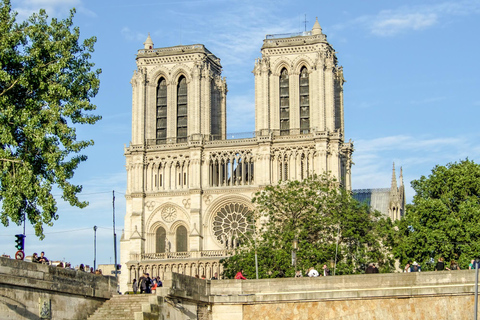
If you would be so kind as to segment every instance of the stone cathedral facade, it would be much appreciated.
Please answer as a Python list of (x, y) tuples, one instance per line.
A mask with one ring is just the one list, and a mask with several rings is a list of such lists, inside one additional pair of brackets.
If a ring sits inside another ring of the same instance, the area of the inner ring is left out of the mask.
[(338, 64), (335, 52), (316, 21), (311, 31), (285, 35), (267, 35), (261, 50), (261, 57), (255, 61), (253, 72), (255, 77), (255, 131), (249, 139), (226, 139), (226, 102), (227, 86), (219, 59), (202, 44), (156, 48), (149, 36), (136, 57), (137, 68), (132, 79), (132, 139), (129, 146), (125, 148), (127, 179), (125, 229), (121, 239), (121, 291), (128, 291), (134, 278), (138, 279), (143, 271), (160, 277), (167, 271), (210, 277), (217, 271), (220, 275), (223, 269), (218, 260), (233, 253), (238, 244), (237, 239), (251, 228), (244, 216), (254, 209), (250, 198), (265, 186), (289, 179), (302, 179), (314, 173), (330, 172), (350, 191), (353, 144), (344, 139), (343, 70)]

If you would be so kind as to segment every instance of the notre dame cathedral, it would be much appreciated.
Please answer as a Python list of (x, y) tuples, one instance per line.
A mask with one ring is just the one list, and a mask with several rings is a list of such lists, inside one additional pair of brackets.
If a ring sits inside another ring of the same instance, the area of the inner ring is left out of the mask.
[(150, 35), (136, 57), (137, 68), (132, 79), (132, 138), (129, 146), (125, 148), (127, 180), (125, 229), (121, 239), (121, 261), (123, 265), (120, 291), (127, 291), (133, 279), (145, 272), (161, 277), (168, 271), (210, 277), (217, 271), (220, 275), (223, 269), (218, 260), (231, 254), (238, 244), (235, 240), (250, 228), (244, 215), (254, 209), (251, 200), (252, 196), (263, 187), (287, 179), (302, 179), (314, 173), (330, 172), (346, 189), (351, 190), (351, 172), (353, 144), (345, 141), (344, 132), (343, 71), (334, 52), (317, 20), (311, 31), (294, 34), (267, 35), (261, 49), (261, 57), (255, 61), (253, 72), (255, 77), (255, 131), (249, 139), (226, 139), (226, 102), (227, 86), (219, 59), (202, 44), (155, 48)]

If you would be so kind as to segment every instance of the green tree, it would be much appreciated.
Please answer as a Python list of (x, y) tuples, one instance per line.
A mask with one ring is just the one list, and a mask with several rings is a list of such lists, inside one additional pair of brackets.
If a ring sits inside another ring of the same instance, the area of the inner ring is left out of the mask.
[(326, 174), (320, 176), (313, 176), (301, 181), (285, 181), (273, 186), (268, 186), (254, 197), (252, 201), (258, 209), (251, 218), (257, 227), (258, 232), (249, 235), (235, 255), (223, 260), (225, 276), (231, 278), (242, 268), (249, 277), (255, 277), (255, 250), (257, 253), (260, 278), (294, 276), (294, 268), (291, 264), (291, 253), (294, 238), (298, 239), (297, 268), (304, 273), (310, 266), (320, 270), (324, 263), (333, 271), (332, 265), (337, 257), (336, 274), (363, 273), (367, 262), (379, 263), (382, 271), (390, 271), (392, 264), (386, 245), (391, 225), (390, 220), (383, 219), (377, 211), (373, 212), (365, 205), (353, 199), (349, 192), (339, 186), (337, 181)]
[(442, 256), (448, 264), (452, 259), (458, 261), (461, 268), (467, 268), (471, 259), (480, 256), (480, 165), (467, 159), (456, 163), (450, 163), (445, 166), (438, 165), (433, 168), (431, 174), (427, 177), (423, 176), (419, 179), (411, 182), (412, 186), (416, 193), (412, 204), (407, 206), (405, 217), (397, 223), (398, 230), (394, 252), (403, 264), (410, 260), (414, 260), (422, 264), (422, 269), (432, 270), (435, 266), (431, 263)]
[(26, 218), (34, 225), (36, 235), (43, 239), (43, 225), (53, 225), (53, 220), (58, 219), (56, 202), (51, 193), (53, 185), (62, 190), (62, 198), (73, 206), (84, 208), (88, 203), (80, 201), (77, 197), (82, 188), (69, 182), (80, 162), (85, 161), (87, 157), (78, 153), (93, 143), (93, 141), (77, 141), (75, 126), (82, 124), (93, 124), (102, 117), (87, 113), (97, 108), (90, 100), (98, 93), (100, 70), (91, 70), (94, 65), (90, 60), (94, 50), (95, 36), (79, 42), (80, 34), (79, 28), (73, 26), (74, 8), (65, 20), (49, 19), (44, 10), (32, 15), (28, 20), (20, 23), (15, 22), (17, 13), (12, 11), (10, 0), (1, 0), (0, 5), (0, 182), (1, 222), (7, 227), (10, 221), (18, 225)]

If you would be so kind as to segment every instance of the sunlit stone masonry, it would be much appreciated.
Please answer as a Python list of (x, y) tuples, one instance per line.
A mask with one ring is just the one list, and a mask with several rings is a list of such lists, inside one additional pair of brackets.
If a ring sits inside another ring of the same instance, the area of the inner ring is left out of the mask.
[(202, 44), (155, 48), (149, 35), (136, 58), (137, 69), (132, 78), (132, 137), (129, 146), (125, 148), (127, 179), (125, 229), (121, 239), (121, 291), (131, 290), (131, 282), (145, 272), (161, 277), (167, 271), (210, 277), (217, 271), (220, 275), (223, 269), (218, 260), (231, 254), (239, 244), (239, 236), (252, 228), (244, 216), (253, 209), (251, 199), (256, 192), (265, 186), (289, 179), (302, 179), (314, 173), (331, 172), (347, 190), (351, 190), (351, 158), (354, 145), (344, 139), (343, 69), (338, 65), (335, 53), (317, 20), (311, 31), (294, 34), (267, 35), (261, 49), (262, 56), (255, 61), (253, 72), (255, 77), (255, 131), (246, 138), (226, 138), (226, 79), (221, 77), (222, 67), (218, 58)]

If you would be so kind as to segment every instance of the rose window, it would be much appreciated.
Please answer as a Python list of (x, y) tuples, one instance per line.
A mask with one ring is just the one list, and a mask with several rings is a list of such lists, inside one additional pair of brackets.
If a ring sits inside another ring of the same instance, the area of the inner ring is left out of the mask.
[(167, 222), (171, 222), (175, 220), (177, 215), (176, 211), (177, 210), (173, 207), (170, 206), (163, 209), (161, 214), (163, 219)]
[(251, 214), (251, 210), (247, 205), (236, 203), (231, 203), (224, 206), (217, 211), (214, 217), (213, 224), (213, 233), (216, 239), (224, 246), (228, 249), (237, 247), (241, 238), (248, 232), (253, 231), (253, 223), (249, 222), (247, 217)]

